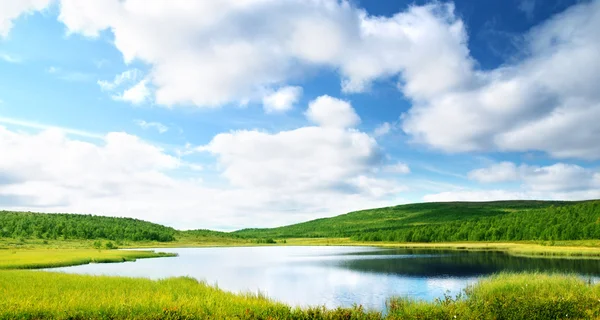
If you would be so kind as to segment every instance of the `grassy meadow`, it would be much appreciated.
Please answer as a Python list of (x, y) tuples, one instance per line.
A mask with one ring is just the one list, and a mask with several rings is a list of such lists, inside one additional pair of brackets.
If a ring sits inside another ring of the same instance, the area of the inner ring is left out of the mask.
[(15, 271), (0, 270), (0, 319), (567, 319), (597, 319), (600, 315), (600, 286), (591, 284), (573, 276), (533, 274), (503, 274), (482, 280), (457, 297), (448, 297), (431, 302), (418, 301), (402, 298), (389, 299), (386, 313), (365, 310), (361, 307), (330, 309), (321, 307), (297, 308), (273, 301), (261, 294), (247, 293), (229, 293), (191, 278), (182, 277), (153, 281), (155, 280), (118, 277), (76, 275), (46, 272)]
[(4, 249), (0, 251), (0, 269), (32, 269), (47, 268), (69, 266), (93, 263), (111, 263), (131, 261), (138, 259), (175, 256), (173, 254), (148, 251), (104, 250), (90, 249)]

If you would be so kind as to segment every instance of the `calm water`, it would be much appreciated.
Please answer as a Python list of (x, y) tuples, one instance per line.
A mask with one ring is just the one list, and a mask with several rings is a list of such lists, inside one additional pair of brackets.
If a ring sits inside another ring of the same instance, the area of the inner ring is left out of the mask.
[(260, 291), (277, 300), (293, 305), (351, 306), (356, 303), (372, 309), (384, 309), (386, 299), (392, 296), (409, 296), (415, 298), (430, 300), (448, 293), (456, 294), (479, 277), (502, 271), (546, 271), (572, 273), (594, 278), (600, 275), (600, 260), (541, 259), (515, 257), (495, 252), (466, 252), (406, 250), (359, 247), (234, 247), (230, 248), (208, 248), (158, 249), (158, 251), (179, 253), (179, 257), (173, 258), (143, 259), (133, 262), (113, 264), (94, 264), (53, 269), (71, 273), (144, 277), (155, 279), (176, 276), (191, 276), (230, 291)]

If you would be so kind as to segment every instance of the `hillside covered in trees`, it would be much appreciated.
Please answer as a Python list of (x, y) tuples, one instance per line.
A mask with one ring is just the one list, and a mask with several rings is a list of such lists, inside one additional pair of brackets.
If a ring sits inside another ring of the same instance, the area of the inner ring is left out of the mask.
[(193, 243), (201, 241), (209, 241), (216, 244), (239, 243), (267, 239), (271, 241), (256, 243), (274, 243), (274, 239), (299, 238), (349, 238), (360, 241), (423, 242), (478, 241), (561, 240), (577, 240), (600, 239), (600, 200), (574, 202), (558, 201), (511, 201), (426, 203), (412, 204), (353, 212), (330, 218), (324, 218), (282, 227), (267, 229), (246, 229), (233, 232), (221, 232), (201, 229), (197, 230), (179, 231), (172, 228), (136, 219), (70, 214), (50, 214), (0, 211), (0, 237), (13, 238), (63, 239), (98, 239), (140, 241), (180, 241)]
[(176, 229), (136, 219), (73, 214), (50, 214), (23, 212), (0, 211), (0, 237), (17, 238), (62, 239), (98, 239), (121, 240), (140, 241), (144, 240), (165, 242), (175, 240)]
[(354, 240), (369, 241), (423, 242), (550, 240), (600, 239), (600, 200), (576, 202), (540, 201), (458, 202), (413, 204), (354, 212), (330, 218), (325, 218), (283, 227), (268, 229), (247, 229), (234, 232), (240, 236), (254, 238), (258, 237), (281, 238), (324, 237), (350, 237)]

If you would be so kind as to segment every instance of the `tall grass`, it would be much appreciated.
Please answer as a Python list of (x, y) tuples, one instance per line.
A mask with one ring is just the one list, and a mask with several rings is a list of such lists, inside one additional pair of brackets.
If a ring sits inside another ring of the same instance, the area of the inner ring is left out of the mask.
[(376, 312), (365, 312), (360, 309), (348, 309), (328, 310), (321, 308), (314, 308), (302, 310), (272, 301), (263, 296), (249, 293), (237, 294), (225, 292), (190, 278), (183, 277), (154, 281), (146, 279), (116, 277), (72, 275), (56, 273), (17, 271), (0, 271), (0, 319), (352, 319), (380, 319), (381, 315)]
[(398, 298), (389, 300), (386, 314), (365, 310), (360, 307), (331, 309), (320, 307), (301, 309), (273, 301), (260, 294), (236, 294), (222, 291), (191, 278), (183, 277), (155, 281), (151, 280), (119, 277), (73, 275), (57, 273), (11, 270), (0, 272), (0, 319), (568, 319), (596, 319), (600, 317), (600, 286), (587, 283), (574, 276), (534, 274), (501, 274), (483, 280), (468, 289), (459, 297), (448, 297), (431, 302), (416, 301)]
[(590, 284), (575, 276), (527, 273), (525, 274), (500, 274), (481, 280), (476, 284), (466, 289), (463, 294), (455, 298), (448, 296), (430, 303), (399, 298), (393, 299), (388, 302), (388, 306), (392, 315), (398, 319), (546, 319), (600, 319), (600, 286)]
[(107, 263), (116, 262), (135, 261), (136, 259), (175, 256), (171, 254), (149, 251), (100, 250), (88, 249), (2, 249), (0, 252), (0, 269), (33, 269), (59, 267), (85, 264), (92, 263)]

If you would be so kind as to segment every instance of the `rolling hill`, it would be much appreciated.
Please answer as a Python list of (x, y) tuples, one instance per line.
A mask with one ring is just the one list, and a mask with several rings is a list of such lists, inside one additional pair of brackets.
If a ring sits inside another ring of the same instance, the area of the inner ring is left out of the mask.
[(596, 239), (600, 238), (600, 200), (575, 202), (557, 201), (510, 201), (425, 203), (411, 204), (353, 212), (330, 218), (324, 218), (282, 227), (267, 229), (245, 229), (232, 233), (243, 237), (256, 238), (348, 237), (356, 240), (418, 242), (527, 240), (565, 240)]
[(566, 240), (600, 239), (600, 199), (576, 202), (560, 201), (513, 201), (421, 203), (358, 211), (329, 218), (324, 218), (282, 227), (263, 229), (247, 229), (231, 232), (204, 230), (179, 231), (172, 228), (136, 219), (72, 214), (52, 214), (0, 211), (0, 237), (13, 238), (63, 239), (97, 239), (169, 242), (173, 241), (194, 242), (209, 240), (215, 243), (224, 243), (228, 241), (246, 242), (252, 239), (261, 243), (273, 243), (273, 239), (300, 238), (349, 238), (360, 241), (429, 242), (472, 241)]
[(74, 214), (51, 214), (23, 212), (0, 211), (0, 237), (17, 238), (60, 239), (107, 239), (111, 240), (154, 241), (166, 242), (175, 240), (176, 229), (136, 219)]

